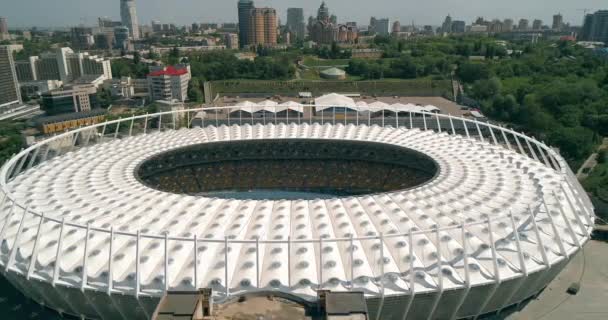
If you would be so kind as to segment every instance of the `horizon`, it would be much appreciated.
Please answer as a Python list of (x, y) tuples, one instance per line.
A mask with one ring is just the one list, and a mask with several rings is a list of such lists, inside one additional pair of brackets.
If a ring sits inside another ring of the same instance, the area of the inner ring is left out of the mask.
[[(553, 14), (562, 13), (565, 22), (575, 26), (582, 25), (585, 10), (593, 12), (608, 6), (604, 0), (582, 0), (575, 3), (563, 0), (556, 0), (551, 3), (555, 9), (548, 10), (546, 3), (517, 0), (510, 1), (507, 7), (503, 1), (493, 0), (430, 0), (412, 7), (413, 1), (393, 0), (376, 0), (373, 4), (363, 3), (353, 7), (351, 1), (339, 0), (324, 0), (332, 13), (337, 15), (340, 22), (354, 21), (361, 25), (368, 25), (370, 17), (388, 18), (392, 21), (400, 21), (402, 25), (414, 23), (418, 26), (425, 25), (439, 26), (448, 14), (455, 20), (463, 20), (469, 25), (478, 17), (483, 17), (487, 20), (512, 18), (516, 23), (519, 19), (541, 19), (545, 25), (551, 25)], [(17, 2), (12, 2), (4, 6), (2, 15), (8, 19), (9, 28), (16, 29), (36, 27), (43, 28), (63, 28), (79, 25), (96, 26), (98, 17), (108, 17), (119, 21), (119, 0), (102, 1), (94, 0), (58, 0), (43, 2), (36, 0), (22, 0)], [(173, 23), (180, 26), (195, 23), (237, 23), (237, 0), (220, 1), (204, 0), (175, 0), (170, 3), (162, 0), (137, 0), (136, 4), (140, 25), (150, 25), (152, 20), (158, 20), (164, 23)], [(253, 0), (257, 7), (272, 7), (276, 9), (281, 22), (285, 24), (287, 8), (294, 7), (304, 9), (305, 20), (316, 12), (322, 1), (282, 0)], [(41, 11), (48, 13), (42, 17), (37, 13)], [(192, 10), (183, 10), (184, 5)], [(194, 14), (199, 8), (201, 13)]]

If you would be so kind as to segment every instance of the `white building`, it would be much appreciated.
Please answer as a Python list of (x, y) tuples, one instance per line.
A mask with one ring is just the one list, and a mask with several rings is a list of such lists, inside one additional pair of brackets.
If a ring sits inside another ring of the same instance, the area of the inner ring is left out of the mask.
[(101, 76), (106, 80), (112, 78), (111, 64), (110, 60), (87, 53), (75, 53), (71, 48), (66, 47), (57, 49), (54, 53), (45, 53), (39, 56), (32, 56), (26, 61), (20, 61), (16, 62), (16, 69), (19, 82), (42, 80), (59, 80), (65, 83), (71, 82), (85, 76)]
[(190, 65), (174, 65), (176, 66), (160, 67), (151, 67), (151, 73), (147, 76), (150, 95), (153, 100), (170, 100), (174, 99), (184, 102), (187, 98), (188, 85), (191, 78)]

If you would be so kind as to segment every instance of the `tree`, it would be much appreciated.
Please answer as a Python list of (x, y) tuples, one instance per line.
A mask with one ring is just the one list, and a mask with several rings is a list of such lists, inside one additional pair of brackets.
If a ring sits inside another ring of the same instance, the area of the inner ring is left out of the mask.
[(472, 88), (473, 97), (480, 99), (487, 99), (491, 98), (500, 93), (502, 86), (500, 79), (494, 77), (488, 80), (476, 80)]
[(188, 99), (192, 102), (202, 103), (204, 99), (204, 96), (202, 91), (201, 86), (200, 80), (196, 77), (193, 77), (189, 83), (188, 90)]
[(141, 53), (140, 55), (139, 51), (135, 51), (133, 55), (133, 61), (136, 65), (137, 64), (141, 63)]
[(483, 64), (479, 63), (474, 63), (466, 62), (461, 64), (457, 70), (457, 76), (463, 81), (467, 83), (472, 83), (478, 80), (484, 79), (488, 78), (490, 73), (487, 66)]
[(399, 78), (408, 79), (412, 79), (417, 77), (417, 66), (412, 62), (411, 58), (406, 56), (400, 59), (396, 60), (391, 63), (392, 75)]

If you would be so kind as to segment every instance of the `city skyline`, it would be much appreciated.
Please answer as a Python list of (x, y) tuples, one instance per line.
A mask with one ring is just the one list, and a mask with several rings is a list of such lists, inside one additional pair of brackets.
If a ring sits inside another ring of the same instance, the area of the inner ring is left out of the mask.
[[(444, 0), (430, 0), (415, 6), (410, 1), (388, 0), (378, 0), (371, 3), (363, 3), (355, 6), (344, 0), (326, 0), (327, 5), (338, 17), (339, 21), (355, 21), (361, 24), (367, 25), (371, 16), (382, 17), (401, 21), (402, 25), (414, 22), (418, 25), (428, 24), (438, 26), (448, 14), (457, 20), (463, 20), (470, 24), (478, 15), (489, 19), (522, 18), (543, 20), (550, 23), (553, 14), (560, 13), (564, 16), (564, 22), (574, 25), (582, 25), (585, 8), (590, 12), (601, 9), (605, 4), (603, 0), (583, 0), (575, 3), (563, 0), (552, 1), (553, 9), (547, 10), (546, 4), (519, 0), (513, 0), (507, 5), (503, 2), (495, 0), (453, 0), (448, 3)], [(18, 2), (11, 2), (3, 7), (3, 16), (8, 17), (9, 28), (22, 28), (35, 26), (58, 28), (79, 25), (95, 25), (98, 17), (103, 16), (120, 18), (120, 9), (117, 1), (69, 0), (58, 0), (51, 2), (42, 2), (31, 0), (23, 0)], [(218, 2), (209, 0), (175, 0), (169, 5), (161, 0), (136, 1), (140, 24), (149, 24), (151, 20), (158, 20), (180, 24), (189, 24), (193, 22), (237, 22), (236, 0)], [(258, 7), (267, 6), (275, 8), (282, 23), (286, 23), (287, 7), (303, 7), (305, 17), (314, 15), (322, 1), (280, 0), (258, 0), (254, 2)], [(39, 12), (46, 12), (41, 17)], [(190, 9), (182, 10), (185, 6)]]

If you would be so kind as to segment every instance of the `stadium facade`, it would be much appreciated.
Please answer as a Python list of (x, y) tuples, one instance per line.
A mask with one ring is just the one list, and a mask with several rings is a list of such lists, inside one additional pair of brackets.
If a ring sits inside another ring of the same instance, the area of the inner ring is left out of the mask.
[[(114, 319), (149, 319), (165, 291), (213, 288), (216, 301), (229, 301), (236, 296), (265, 292), (309, 300), (316, 300), (317, 290), (364, 291), (371, 319), (448, 319), (474, 317), (503, 309), (534, 296), (545, 287), (589, 239), (594, 219), (593, 206), (561, 155), (540, 141), (497, 125), (428, 112), (375, 112), (362, 116), (354, 106), (298, 106), (281, 118), (278, 113), (247, 117), (243, 108), (234, 119), (235, 106), (130, 117), (68, 132), (30, 147), (9, 160), (0, 170), (1, 264), (6, 278), (28, 297), (57, 311), (87, 318)], [(295, 198), (271, 196), (279, 192), (299, 194)]]

